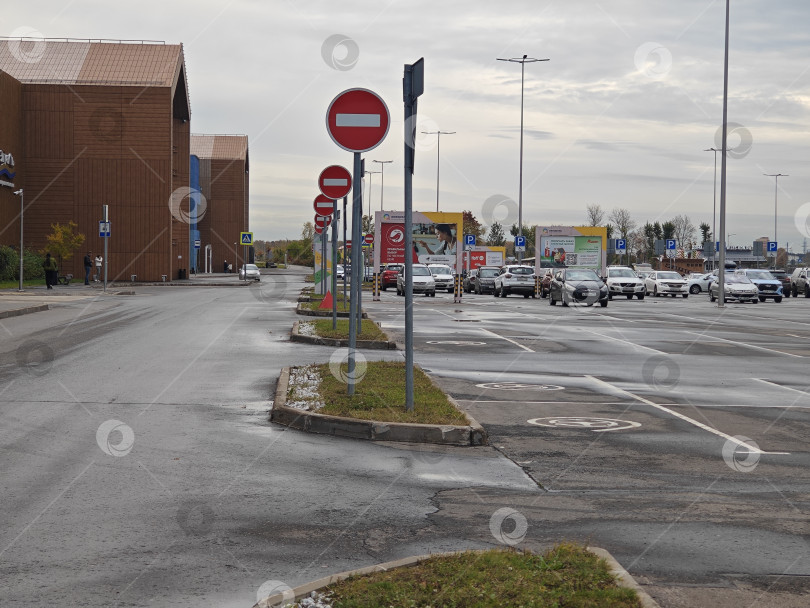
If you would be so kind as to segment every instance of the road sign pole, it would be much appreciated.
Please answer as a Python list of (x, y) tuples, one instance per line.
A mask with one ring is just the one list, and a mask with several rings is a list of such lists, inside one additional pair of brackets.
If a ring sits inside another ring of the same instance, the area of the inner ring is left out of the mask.
[(332, 235), (332, 280), (331, 284), (332, 298), (332, 304), (333, 330), (337, 330), (337, 296), (336, 292), (337, 286), (337, 277), (336, 273), (337, 263), (337, 222), (339, 218), (339, 211), (337, 207), (337, 200), (333, 200), (333, 206), (334, 210), (333, 214)]
[[(104, 254), (103, 258), (104, 268), (104, 283), (103, 290), (105, 293), (107, 289), (108, 271), (108, 243), (110, 236), (104, 238)], [(109, 221), (109, 205), (103, 205), (103, 209), (102, 213), (104, 223), (105, 221), (105, 227)]]
[(353, 166), (353, 195), (352, 218), (352, 239), (351, 264), (352, 278), (351, 283), (349, 337), (348, 375), (347, 391), (348, 395), (354, 395), (356, 380), (356, 364), (357, 318), (356, 313), (359, 302), (359, 282), (357, 278), (357, 270), (359, 266), (359, 248), (361, 228), (362, 198), (361, 186), (362, 180), (361, 160), (360, 153), (354, 153)]
[(344, 244), (343, 247), (343, 268), (344, 266), (343, 283), (344, 309), (345, 310), (346, 299), (347, 292), (347, 275), (345, 267), (347, 256), (346, 230), (347, 222), (347, 196), (343, 196), (343, 213), (342, 217), (343, 239)]
[(357, 319), (356, 330), (358, 337), (362, 330), (362, 290), (365, 271), (365, 257), (362, 245), (363, 238), (362, 231), (362, 198), (361, 200), (360, 215), (361, 223), (359, 231), (360, 241), (359, 248), (357, 245), (359, 264), (355, 276), (357, 279), (358, 286), (357, 291), (357, 306), (356, 311)]
[(327, 258), (326, 260), (327, 253), (328, 231), (328, 227), (324, 227), (321, 237), (322, 253), (321, 257), (322, 271), (321, 275), (322, 289), (322, 294), (325, 296), (327, 292)]

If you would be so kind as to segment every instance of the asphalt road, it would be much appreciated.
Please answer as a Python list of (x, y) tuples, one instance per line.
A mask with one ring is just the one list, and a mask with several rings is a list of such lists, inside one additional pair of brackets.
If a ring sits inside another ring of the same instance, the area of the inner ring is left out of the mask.
[[(607, 308), (550, 307), (547, 301), (512, 297), (505, 299), (465, 294), (459, 306), (448, 296), (414, 299), (416, 361), (486, 427), (493, 445), (521, 467), (543, 488), (540, 495), (475, 493), (459, 489), (438, 495), (439, 513), (431, 517), (444, 526), (449, 519), (468, 522), (473, 529), (482, 504), (503, 504), (527, 519), (527, 544), (573, 539), (605, 547), (665, 605), (804, 606), (810, 604), (808, 533), (810, 498), (810, 383), (807, 373), (810, 350), (810, 301), (791, 299), (779, 303), (728, 304), (722, 311), (703, 297), (613, 300)], [(403, 340), (402, 298), (384, 293), (379, 303), (364, 303), (385, 330)]]

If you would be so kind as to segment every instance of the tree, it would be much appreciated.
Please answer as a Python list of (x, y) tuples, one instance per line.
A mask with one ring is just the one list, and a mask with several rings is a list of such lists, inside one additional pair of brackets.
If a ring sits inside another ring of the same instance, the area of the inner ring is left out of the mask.
[(57, 223), (51, 225), (52, 233), (46, 236), (47, 246), (47, 251), (59, 259), (59, 267), (62, 268), (63, 260), (68, 260), (73, 257), (73, 253), (83, 245), (85, 241), (85, 235), (77, 232), (78, 225), (71, 220), (66, 224), (61, 224)]
[(785, 248), (779, 248), (777, 252), (775, 263), (775, 268), (784, 268), (787, 266), (788, 256), (787, 252)]
[(374, 229), (374, 218), (369, 215), (362, 215), (362, 224), (361, 228), (363, 233), (366, 234), (373, 233)]
[(503, 228), (499, 222), (493, 221), (490, 227), (489, 232), (487, 237), (487, 241), (490, 246), (504, 246), (506, 241), (504, 232)]
[(672, 221), (674, 229), (674, 238), (676, 238), (680, 247), (686, 248), (693, 240), (695, 235), (695, 228), (688, 216), (678, 214)]
[(711, 227), (708, 223), (704, 222), (700, 224), (701, 239), (703, 243), (707, 242), (712, 240), (711, 231)]
[(474, 234), (478, 240), (483, 237), (485, 233), (485, 228), (476, 218), (471, 211), (463, 211), (463, 234), (467, 235), (470, 234)]
[(602, 226), (604, 219), (605, 214), (600, 205), (598, 204), (591, 204), (586, 207), (587, 221), (587, 226), (595, 227)]
[[(644, 239), (645, 241), (644, 248), (646, 252), (646, 257), (653, 255), (655, 251), (655, 243), (656, 239), (655, 226), (648, 222), (644, 225), (643, 230)], [(659, 228), (660, 231), (660, 225)]]
[(308, 241), (312, 242), (315, 233), (314, 230), (314, 226), (312, 222), (306, 222), (303, 226), (301, 234), (301, 240)]
[(608, 219), (613, 223), (620, 236), (620, 238), (627, 239), (629, 234), (636, 226), (636, 222), (632, 220), (630, 213), (627, 209), (621, 208), (617, 208), (612, 210)]
[(666, 240), (675, 238), (675, 225), (670, 221), (661, 224), (662, 235), (662, 239)]

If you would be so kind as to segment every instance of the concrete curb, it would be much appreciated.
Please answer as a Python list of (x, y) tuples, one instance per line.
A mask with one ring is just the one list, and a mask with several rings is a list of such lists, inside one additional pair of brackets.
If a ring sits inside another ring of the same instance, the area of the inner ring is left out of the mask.
[(483, 427), (460, 407), (451, 397), (447, 397), (455, 407), (464, 414), (468, 421), (468, 426), (383, 422), (326, 415), (286, 406), (290, 369), (285, 367), (281, 372), (277, 385), (275, 398), (270, 417), (271, 421), (303, 431), (321, 434), (374, 441), (389, 441), (411, 443), (423, 443), (464, 446), (487, 445), (487, 436)]
[[(296, 308), (296, 313), (305, 316), (326, 317), (331, 318), (332, 314), (332, 310), (323, 310), (319, 309), (315, 310), (310, 310), (302, 307), (300, 301)], [(348, 318), (351, 314), (348, 312), (337, 311), (337, 318)], [(363, 312), (361, 317), (364, 319), (368, 319), (367, 313)]]
[[(273, 595), (259, 601), (251, 608), (277, 608), (309, 596), (313, 592), (351, 577), (387, 571), (397, 568), (414, 566), (431, 558), (457, 555), (465, 552), (457, 551), (407, 557), (400, 559), (328, 576)], [(617, 579), (617, 586), (634, 589), (637, 593), (643, 608), (660, 608), (658, 604), (652, 599), (606, 550), (589, 546), (587, 550), (606, 560), (609, 568)], [(487, 550), (474, 550), (469, 553), (483, 553)]]
[(45, 311), (49, 310), (49, 306), (46, 304), (40, 304), (42, 305), (32, 306), (21, 308), (4, 311), (0, 311), (0, 319), (12, 317), (20, 316), (33, 313)]
[[(295, 321), (290, 334), (291, 341), (318, 345), (337, 347), (349, 347), (349, 339), (340, 339), (328, 338), (317, 336), (301, 335), (298, 331), (300, 321)], [(391, 341), (371, 340), (356, 340), (356, 347), (365, 349), (376, 350), (396, 350), (397, 346), (395, 342)]]

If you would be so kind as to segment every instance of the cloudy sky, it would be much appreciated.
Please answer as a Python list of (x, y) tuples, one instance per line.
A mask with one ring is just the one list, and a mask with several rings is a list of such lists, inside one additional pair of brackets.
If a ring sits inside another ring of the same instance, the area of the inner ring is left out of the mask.
[[(419, 102), (419, 131), (456, 131), (441, 138), (440, 208), (444, 211), (471, 210), (484, 223), (517, 221), (515, 208), (507, 204), (490, 213), (483, 203), (493, 195), (518, 200), (520, 65), (495, 61), (499, 57), (550, 58), (526, 66), (523, 211), (526, 224), (581, 224), (588, 204), (628, 209), (638, 224), (686, 213), (696, 225), (713, 220), (714, 153), (703, 150), (718, 146), (722, 113), (724, 1), (718, 0), (514, 0), (510, 2), (393, 0), (374, 2), (305, 0), (142, 1), (130, 3), (31, 0), (16, 4), (5, 23), (7, 36), (25, 27), (49, 37), (145, 39), (184, 43), (195, 133), (245, 133), (251, 140), (251, 228), (258, 239), (297, 238), (303, 223), (311, 219), (319, 172), (330, 163), (351, 167), (352, 157), (333, 143), (324, 128), (327, 105), (342, 89), (368, 87), (387, 100), (393, 123), (386, 141), (366, 155), (368, 168), (379, 169), (371, 160), (386, 160), (384, 198), (386, 210), (403, 207), (402, 65), (425, 58), (425, 91)], [(727, 230), (731, 245), (745, 244), (760, 236), (774, 237), (774, 179), (763, 173), (790, 174), (778, 181), (778, 241), (800, 252), (808, 232), (810, 136), (810, 5), (800, 1), (732, 0), (729, 93), (729, 137)], [(436, 206), (437, 137), (418, 135), (413, 208), (433, 211)], [(371, 176), (371, 206), (380, 209), (380, 175)]]

